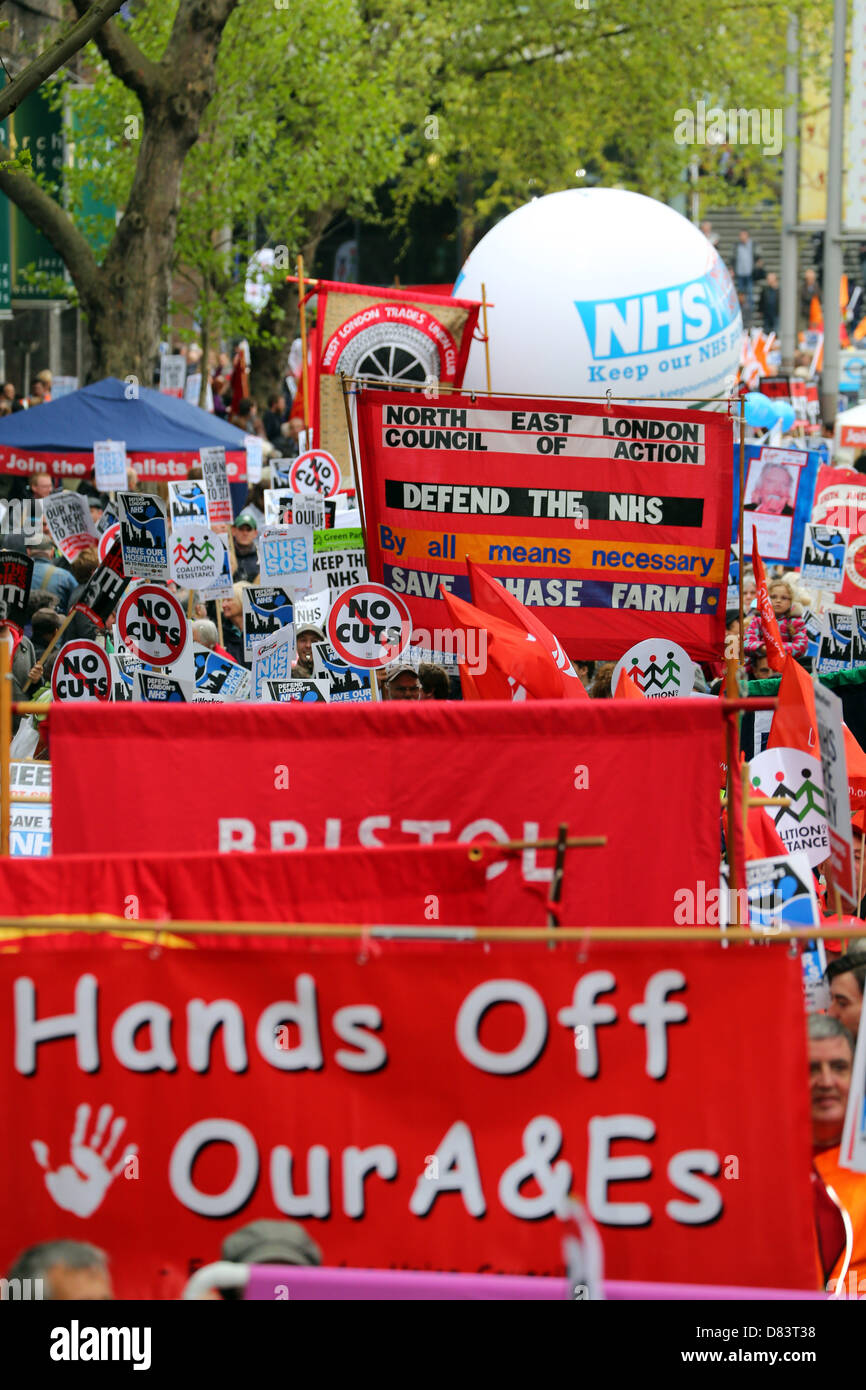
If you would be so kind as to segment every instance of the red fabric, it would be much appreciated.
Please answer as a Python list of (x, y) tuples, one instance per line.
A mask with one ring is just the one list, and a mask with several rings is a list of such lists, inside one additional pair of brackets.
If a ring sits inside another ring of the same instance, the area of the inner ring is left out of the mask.
[[(433, 632), (443, 627), (440, 584), (465, 601), (471, 597), (463, 568), (466, 557), (484, 564), (528, 607), (536, 609), (572, 659), (617, 659), (651, 629), (661, 641), (675, 640), (696, 660), (715, 660), (722, 653), (732, 502), (731, 420), (723, 416), (657, 405), (634, 407), (527, 399), (449, 395), (431, 403), (397, 392), (365, 390), (357, 399), (370, 577), (399, 591), (408, 602), (415, 626)], [(677, 459), (661, 461), (654, 449), (673, 450)], [(653, 430), (667, 437), (651, 445)], [(682, 431), (696, 432), (695, 440), (683, 440)]]
[[(55, 856), (41, 860), (18, 858), (7, 861), (0, 876), (0, 917), (101, 913), (128, 921), (220, 921), (422, 925), (476, 925), (487, 921), (486, 870), (495, 857), (493, 850), (478, 862), (471, 861), (466, 846), (443, 845), (372, 849), (308, 850), (303, 853), (218, 854), (203, 852), (145, 855)], [(198, 946), (209, 939), (193, 935), (189, 942)]]
[(644, 693), (630, 676), (624, 667), (620, 673), (613, 695), (613, 699), (636, 700), (643, 700), (647, 698)]
[[(155, 853), (219, 849), (221, 820), (224, 846), (264, 849), (315, 846), (439, 843), (492, 837), (504, 841), (555, 837), (559, 823), (567, 822), (570, 834), (607, 836), (606, 846), (568, 851), (562, 898), (563, 924), (653, 924), (669, 922), (676, 890), (691, 883), (716, 881), (718, 870), (718, 704), (711, 700), (672, 701), (566, 701), (506, 703), (392, 702), (365, 706), (231, 705), (156, 707), (144, 702), (85, 709), (68, 702), (51, 708), (54, 853)], [(544, 924), (544, 898), (532, 890), (548, 881), (553, 852), (527, 850), (489, 880), (491, 919), (512, 924)]]
[(753, 537), (752, 561), (757, 591), (756, 597), (759, 623), (768, 662), (772, 670), (780, 672), (784, 669), (787, 658), (787, 654), (774, 611), (769, 597), (765, 569), (757, 547), (757, 538)]
[(231, 402), (230, 409), (232, 414), (236, 413), (241, 400), (249, 396), (249, 385), (245, 354), (242, 348), (238, 347), (234, 356), (230, 380), (231, 394)]
[[(747, 860), (757, 859), (770, 858), (788, 854), (788, 850), (777, 831), (774, 823), (761, 806), (748, 807), (745, 837)], [(753, 798), (767, 799), (762, 791), (749, 784), (749, 795)]]
[(484, 612), (498, 617), (535, 636), (552, 657), (559, 674), (559, 682), (562, 698), (577, 699), (589, 698), (582, 683), (562, 650), (557, 639), (534, 612), (521, 603), (484, 569), (470, 560), (468, 566), (473, 603)]
[[(584, 1195), (603, 1236), (607, 1277), (681, 1282), (703, 1271), (722, 1284), (809, 1288), (814, 1267), (806, 1049), (799, 961), (783, 949), (721, 951), (710, 945), (588, 943), (581, 949), (499, 943), (440, 946), (383, 942), (378, 954), (354, 943), (324, 954), (299, 945), (279, 952), (25, 948), (0, 957), (0, 1058), (0, 1122), (9, 1179), (0, 1186), (0, 1261), (4, 1270), (26, 1246), (66, 1234), (108, 1250), (120, 1297), (175, 1296), (195, 1265), (218, 1259), (225, 1235), (250, 1221), (291, 1216), (321, 1245), (327, 1264), (562, 1274), (564, 1226), (550, 1212), (569, 1190)], [(53, 1174), (70, 1163), (70, 1140), (78, 1117), (87, 1143), (103, 1104), (126, 1122), (110, 1161), (122, 1166), (84, 1215), (52, 1195), (31, 1141)], [(600, 1058), (596, 1076), (578, 1075), (572, 1007), (579, 987), (616, 1016), (592, 1031)], [(669, 1002), (654, 1017), (652, 1037), (664, 1039), (662, 1075), (648, 1075), (649, 1041), (638, 1007), (669, 993)], [(78, 1008), (79, 1037), (31, 1038), (28, 1021), (67, 1017)], [(378, 1144), (380, 1171), (353, 1183), (353, 1156)], [(464, 1192), (453, 1190), (451, 1134)], [(534, 1165), (549, 1191), (546, 1198), (525, 1155), (540, 1146)], [(627, 1180), (616, 1172), (617, 1160), (639, 1166)], [(512, 1001), (517, 981), (532, 1020)], [(683, 1011), (681, 1022), (661, 1021), (673, 1006)], [(478, 1205), (467, 1196), (476, 1169)]]
[(479, 659), (479, 670), (470, 668), (475, 688), (483, 699), (524, 699), (547, 700), (565, 698), (566, 680), (551, 652), (534, 633), (509, 621), (503, 621), (443, 591), (443, 595), (450, 620), (461, 631), (474, 630), (479, 634), (479, 650), (485, 653), (485, 660)]
[(820, 758), (814, 689), (811, 677), (793, 658), (788, 658), (783, 669), (778, 694), (778, 701), (769, 732), (767, 748), (788, 747), (804, 751), (813, 757)]
[[(0, 444), (0, 475), (24, 476), (43, 471), (49, 472), (55, 482), (64, 478), (87, 478), (93, 475), (93, 454), (71, 451), (29, 450), (23, 455), (17, 448)], [(198, 450), (175, 450), (170, 453), (155, 451), (145, 452), (127, 451), (127, 461), (135, 470), (141, 481), (160, 482), (182, 480), (188, 476), (190, 469), (200, 467), (200, 456)], [(226, 450), (227, 477), (230, 483), (246, 480), (246, 456), (244, 450)]]

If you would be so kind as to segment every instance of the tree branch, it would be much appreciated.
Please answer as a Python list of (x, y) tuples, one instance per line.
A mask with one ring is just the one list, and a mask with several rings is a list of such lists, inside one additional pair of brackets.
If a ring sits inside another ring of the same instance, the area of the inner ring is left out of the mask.
[(82, 0), (82, 4), (77, 7), (81, 17), (69, 32), (31, 62), (0, 94), (0, 123), (12, 113), (28, 95), (54, 73), (73, 55), (80, 50), (121, 7), (123, 0), (99, 0), (88, 7), (87, 0)]
[[(66, 265), (82, 299), (94, 295), (98, 290), (99, 267), (87, 241), (61, 206), (29, 175), (9, 168), (0, 163), (0, 189), (25, 215), (32, 224), (47, 237)], [(8, 148), (0, 141), (0, 161), (10, 159)]]
[[(107, 22), (92, 35), (98, 49), (116, 77), (139, 98), (143, 108), (147, 109), (152, 94), (160, 81), (160, 71), (158, 66), (145, 56), (127, 33), (113, 22)], [(88, 0), (72, 0), (79, 15), (83, 15), (88, 9)], [(112, 5), (112, 11), (119, 9), (120, 5)]]

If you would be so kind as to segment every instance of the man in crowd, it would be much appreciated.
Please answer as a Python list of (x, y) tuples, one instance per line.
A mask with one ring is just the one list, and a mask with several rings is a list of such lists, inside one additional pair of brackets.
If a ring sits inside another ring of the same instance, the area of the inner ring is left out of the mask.
[(70, 570), (57, 565), (54, 543), (46, 532), (42, 537), (33, 544), (27, 546), (27, 552), (34, 560), (31, 591), (44, 590), (56, 597), (58, 609), (63, 613), (67, 612), (70, 597), (76, 586), (76, 581)]
[(866, 953), (850, 951), (828, 963), (825, 974), (830, 994), (829, 1015), (846, 1027), (855, 1039), (858, 1033), (862, 1007), (864, 986), (866, 982)]
[(778, 329), (779, 305), (779, 293), (778, 278), (775, 272), (769, 272), (761, 289), (759, 304), (763, 328), (765, 333), (776, 333)]
[(384, 700), (416, 701), (421, 698), (421, 686), (415, 668), (408, 664), (397, 664), (385, 673), (383, 695)]
[(8, 1272), (8, 1280), (41, 1280), (41, 1297), (46, 1300), (63, 1301), (105, 1301), (114, 1299), (114, 1295), (105, 1252), (90, 1244), (72, 1240), (54, 1240), (31, 1246), (20, 1254)]
[(250, 512), (245, 510), (239, 514), (232, 526), (232, 534), (236, 559), (237, 563), (232, 577), (234, 582), (255, 583), (259, 573), (259, 564), (257, 548), (257, 524), (255, 516)]
[[(850, 1032), (836, 1019), (820, 1013), (808, 1017), (808, 1048), (810, 1075), (810, 1100), (813, 1144), (814, 1192), (817, 1255), (820, 1266), (820, 1284), (831, 1291), (847, 1292), (849, 1276), (856, 1286), (866, 1275), (866, 1183), (862, 1175), (839, 1165), (840, 1148), (853, 1066), (854, 1040)], [(847, 1215), (851, 1227), (849, 1237), (840, 1207)]]
[(314, 668), (312, 646), (316, 643), (325, 641), (325, 634), (319, 626), (311, 623), (301, 624), (295, 633), (296, 659), (292, 666), (292, 678), (307, 679), (314, 675)]
[(218, 642), (218, 629), (216, 624), (208, 618), (197, 619), (193, 626), (193, 639), (195, 643), (208, 648), (220, 656), (230, 659), (229, 654)]
[(750, 313), (752, 309), (753, 276), (755, 263), (755, 254), (753, 242), (747, 230), (742, 229), (735, 247), (733, 259), (736, 284), (738, 292), (744, 295)]
[(276, 393), (269, 397), (268, 406), (263, 415), (263, 425), (266, 437), (269, 441), (279, 452), (284, 441), (281, 429), (284, 418), (284, 401), (281, 393)]

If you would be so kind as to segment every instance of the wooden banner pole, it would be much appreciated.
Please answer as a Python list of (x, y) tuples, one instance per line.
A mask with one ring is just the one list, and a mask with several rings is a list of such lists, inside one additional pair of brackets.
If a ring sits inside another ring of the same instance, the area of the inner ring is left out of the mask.
[(487, 311), (488, 305), (486, 297), (486, 287), (483, 281), (481, 285), (482, 293), (482, 316), (486, 375), (486, 385), (487, 393), (491, 394), (491, 379), (488, 326)]
[(739, 440), (739, 567), (738, 583), (739, 597), (738, 603), (739, 611), (739, 624), (738, 628), (739, 638), (738, 666), (745, 666), (744, 627), (744, 495), (745, 471), (745, 397), (741, 397)]
[(302, 349), (302, 381), (305, 430), (307, 434), (306, 448), (311, 448), (310, 429), (310, 423), (311, 417), (310, 410), (306, 313), (306, 304), (304, 296), (304, 268), (303, 257), (300, 253), (297, 258), (299, 314), (301, 343)]
[(771, 932), (745, 927), (588, 927), (584, 928), (436, 926), (432, 927), (374, 926), (359, 924), (338, 924), (267, 922), (216, 922), (168, 919), (131, 921), (84, 915), (65, 915), (22, 918), (0, 918), (0, 930), (49, 932), (78, 931), (139, 934), (148, 931), (160, 931), (178, 935), (200, 934), (327, 938), (371, 938), (401, 940), (416, 940), (432, 937), (458, 941), (470, 940), (559, 942), (568, 941), (586, 943), (591, 941), (641, 943), (664, 941), (686, 945), (701, 942), (736, 942), (769, 944), (839, 938), (839, 926), (801, 928)]
[[(64, 634), (67, 628), (75, 615), (74, 610), (66, 615), (61, 626), (56, 632), (46, 647), (37, 663), (43, 667), (43, 676), (44, 674), (44, 665), (47, 659)], [(26, 692), (34, 683), (29, 677), (22, 688)]]
[(0, 855), (10, 856), (11, 786), (10, 748), (12, 737), (12, 694), (11, 651), (12, 634), (9, 628), (0, 626), (0, 742), (3, 746), (0, 750)]

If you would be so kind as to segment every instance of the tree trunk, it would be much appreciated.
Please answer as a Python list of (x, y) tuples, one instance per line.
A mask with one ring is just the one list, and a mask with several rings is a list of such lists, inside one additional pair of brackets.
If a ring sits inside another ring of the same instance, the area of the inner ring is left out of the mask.
[[(186, 156), (198, 137), (201, 120), (214, 91), (216, 63), (223, 31), (238, 0), (180, 0), (170, 40), (159, 64), (146, 58), (121, 28), (110, 22), (96, 36), (97, 45), (116, 76), (140, 99), (144, 127), (139, 157), (125, 210), (101, 267), (97, 264), (87, 242), (61, 207), (29, 175), (0, 167), (0, 188), (49, 239), (64, 261), (75, 284), (93, 344), (92, 378), (134, 376), (140, 384), (149, 385), (169, 301), (182, 174)], [(73, 0), (80, 13), (87, 10), (88, 0)]]

